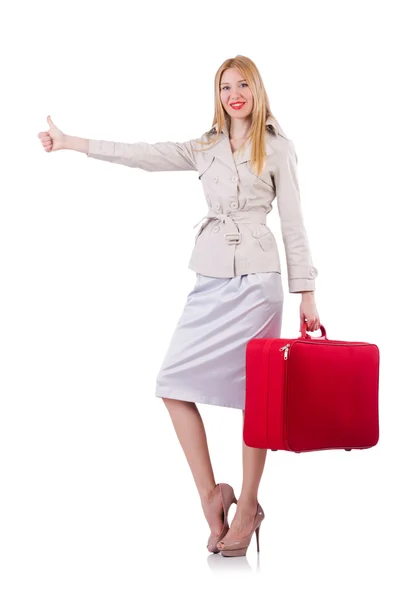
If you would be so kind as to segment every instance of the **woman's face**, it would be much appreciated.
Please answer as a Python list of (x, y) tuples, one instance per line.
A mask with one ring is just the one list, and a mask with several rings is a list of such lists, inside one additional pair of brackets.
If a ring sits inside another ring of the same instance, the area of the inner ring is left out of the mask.
[[(250, 115), (253, 107), (253, 97), (247, 82), (241, 72), (234, 68), (229, 68), (223, 72), (221, 77), (220, 92), (221, 101), (225, 111), (233, 118), (242, 119)], [(238, 107), (233, 108), (232, 104), (241, 102), (245, 103), (240, 108)]]

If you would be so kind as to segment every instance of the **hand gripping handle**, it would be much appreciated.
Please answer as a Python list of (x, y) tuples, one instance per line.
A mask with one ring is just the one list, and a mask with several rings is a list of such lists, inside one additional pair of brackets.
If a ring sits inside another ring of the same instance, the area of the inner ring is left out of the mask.
[(328, 339), (326, 333), (325, 327), (321, 324), (320, 323), (320, 327), (322, 334), (322, 336), (317, 337), (309, 335), (307, 331), (307, 322), (304, 322), (303, 325), (301, 332), (301, 337), (298, 339), (307, 339), (320, 340), (324, 340)]

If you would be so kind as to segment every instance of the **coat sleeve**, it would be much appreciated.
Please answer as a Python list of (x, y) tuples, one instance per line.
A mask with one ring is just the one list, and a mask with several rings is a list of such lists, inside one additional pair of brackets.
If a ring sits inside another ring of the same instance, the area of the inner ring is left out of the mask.
[(176, 171), (197, 170), (196, 157), (197, 151), (194, 153), (194, 140), (183, 142), (158, 142), (153, 144), (145, 142), (128, 143), (89, 139), (87, 156), (90, 158), (98, 159), (135, 168), (139, 168), (148, 171)]
[(298, 178), (297, 173), (297, 158), (293, 142), (287, 139), (287, 149), (279, 153), (274, 175), (278, 210), (280, 218), (281, 228), (287, 263), (289, 293), (295, 293), (315, 290), (315, 279), (319, 272), (313, 264), (311, 253), (302, 213)]

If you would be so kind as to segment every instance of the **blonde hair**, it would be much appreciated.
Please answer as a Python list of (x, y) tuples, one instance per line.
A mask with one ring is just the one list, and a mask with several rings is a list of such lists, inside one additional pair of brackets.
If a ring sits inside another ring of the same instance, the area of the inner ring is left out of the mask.
[[(253, 107), (250, 115), (251, 119), (251, 126), (248, 132), (248, 137), (239, 150), (243, 149), (250, 139), (251, 141), (251, 158), (252, 170), (258, 177), (263, 169), (266, 158), (265, 146), (266, 126), (266, 122), (269, 117), (274, 117), (271, 111), (268, 96), (258, 69), (252, 60), (245, 56), (237, 55), (236, 57), (227, 59), (221, 64), (216, 73), (214, 83), (215, 103), (215, 111), (212, 126), (217, 125), (216, 130), (214, 127), (206, 133), (211, 135), (215, 133), (215, 138), (208, 141), (197, 140), (198, 143), (203, 145), (215, 143), (218, 141), (222, 129), (226, 123), (228, 131), (230, 131), (231, 119), (224, 109), (221, 101), (220, 92), (220, 86), (222, 74), (226, 69), (233, 68), (238, 69), (246, 80), (253, 96)], [(203, 151), (203, 148), (197, 151)]]

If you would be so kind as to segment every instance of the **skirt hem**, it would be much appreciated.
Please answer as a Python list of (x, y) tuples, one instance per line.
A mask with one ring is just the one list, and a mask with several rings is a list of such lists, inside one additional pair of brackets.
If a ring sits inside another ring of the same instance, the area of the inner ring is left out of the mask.
[(208, 396), (192, 393), (191, 391), (183, 389), (169, 389), (157, 387), (155, 392), (155, 396), (161, 398), (167, 398), (179, 400), (189, 402), (197, 402), (197, 403), (236, 409), (243, 410), (240, 406), (235, 405), (226, 403), (222, 401), (220, 397), (216, 396)]

